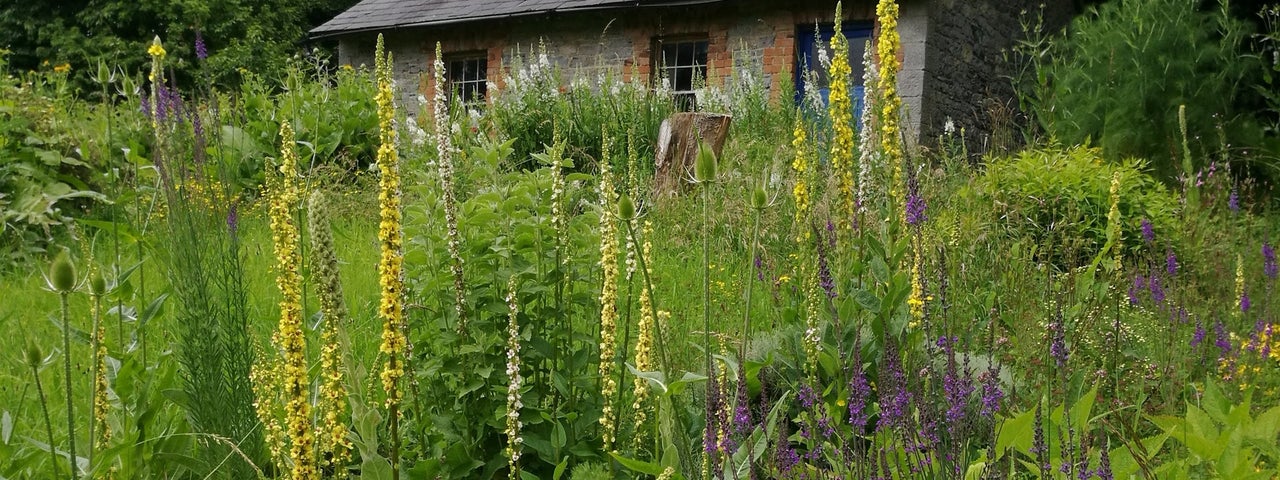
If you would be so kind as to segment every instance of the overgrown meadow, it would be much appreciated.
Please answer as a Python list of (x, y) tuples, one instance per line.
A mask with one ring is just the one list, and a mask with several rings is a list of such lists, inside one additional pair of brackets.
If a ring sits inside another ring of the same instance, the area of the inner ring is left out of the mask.
[[(1041, 122), (1068, 124), (1067, 116), (996, 126), (1028, 139), (1020, 149), (978, 151), (962, 125), (923, 142), (906, 141), (896, 78), (899, 48), (896, 2), (880, 1), (880, 34), (865, 58), (849, 58), (842, 35), (831, 43), (829, 103), (814, 91), (797, 107), (747, 77), (704, 86), (698, 108), (734, 116), (724, 151), (701, 148), (680, 192), (653, 191), (657, 125), (674, 110), (668, 93), (613, 77), (569, 83), (542, 54), (518, 60), (487, 104), (465, 104), (436, 89), (409, 115), (396, 103), (390, 61), (379, 42), (376, 67), (357, 69), (299, 56), (284, 79), (248, 78), (237, 92), (172, 82), (161, 38), (137, 52), (151, 61), (145, 73), (97, 66), (95, 93), (69, 91), (63, 66), (3, 79), (0, 101), (0, 212), (4, 217), (0, 364), (0, 478), (488, 478), (533, 479), (964, 478), (1280, 478), (1280, 333), (1276, 329), (1276, 219), (1267, 171), (1276, 158), (1205, 143), (1194, 131), (1206, 114), (1179, 102), (1167, 110), (1176, 147), (1170, 159), (1111, 159), (1104, 147), (1065, 143)], [(1053, 97), (1042, 90), (1022, 98), (1044, 109)], [(865, 79), (850, 79), (851, 62), (865, 62)], [(439, 62), (429, 72), (444, 86)]]

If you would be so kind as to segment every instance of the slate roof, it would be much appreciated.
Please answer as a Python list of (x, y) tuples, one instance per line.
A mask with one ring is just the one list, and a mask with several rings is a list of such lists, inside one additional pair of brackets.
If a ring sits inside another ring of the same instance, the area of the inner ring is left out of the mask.
[(663, 6), (714, 3), (722, 0), (363, 0), (310, 32), (313, 39), (349, 33), (407, 27), (434, 26), (474, 21), (564, 12), (603, 9), (616, 9), (632, 7)]

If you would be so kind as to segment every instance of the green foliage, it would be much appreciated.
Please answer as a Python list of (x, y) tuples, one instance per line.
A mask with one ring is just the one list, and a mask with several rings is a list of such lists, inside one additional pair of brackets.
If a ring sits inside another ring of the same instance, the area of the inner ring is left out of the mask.
[[(73, 91), (86, 95), (99, 93), (90, 80), (92, 69), (102, 61), (119, 66), (125, 71), (138, 71), (145, 67), (147, 45), (157, 34), (164, 40), (170, 63), (181, 84), (187, 83), (199, 73), (218, 85), (234, 86), (241, 80), (245, 66), (252, 66), (255, 73), (274, 79), (283, 78), (289, 57), (294, 55), (307, 30), (354, 4), (354, 0), (275, 0), (263, 1), (233, 0), (217, 2), (198, 0), (166, 1), (71, 0), (58, 2), (8, 2), (0, 8), (0, 36), (9, 44), (0, 46), (13, 50), (13, 68), (20, 71), (35, 70), (43, 63), (70, 64)], [(202, 33), (209, 55), (203, 62), (196, 59), (194, 44), (197, 32)]]
[(1094, 140), (1109, 161), (1135, 157), (1149, 158), (1158, 176), (1168, 179), (1184, 173), (1174, 169), (1182, 153), (1178, 119), (1178, 106), (1186, 104), (1189, 136), (1196, 151), (1215, 151), (1221, 148), (1250, 148), (1264, 145), (1257, 124), (1258, 91), (1250, 88), (1261, 68), (1256, 56), (1248, 55), (1249, 26), (1228, 16), (1225, 7), (1201, 10), (1198, 0), (1132, 0), (1108, 2), (1074, 21), (1066, 33), (1045, 43), (1023, 43), (1039, 61), (1033, 74), (1039, 79), (1027, 81), (1037, 87), (1023, 89), (1041, 129), (1070, 145)]
[[(641, 158), (652, 158), (659, 124), (674, 110), (671, 101), (662, 93), (649, 90), (639, 83), (625, 83), (614, 77), (603, 77), (594, 85), (576, 80), (567, 87), (562, 87), (566, 80), (548, 61), (544, 53), (538, 60), (526, 63), (519, 59), (510, 72), (505, 90), (491, 92), (494, 97), (484, 119), (506, 138), (515, 140), (513, 157), (521, 168), (533, 167), (529, 160), (533, 154), (542, 151), (545, 144), (549, 143), (557, 126), (556, 119), (560, 119), (561, 135), (572, 148), (567, 155), (576, 160), (580, 169), (593, 170), (591, 166), (601, 157), (600, 147), (603, 131), (614, 139), (624, 139), (630, 132), (636, 135)], [(624, 171), (625, 164), (615, 162), (614, 171)]]
[[(459, 191), (459, 217), (466, 276), (468, 321), (466, 332), (457, 332), (443, 220), (443, 205), (434, 171), (423, 171), (409, 190), (414, 201), (406, 206), (406, 273), (417, 309), (410, 311), (414, 350), (415, 389), (405, 401), (409, 445), (404, 456), (414, 477), (489, 478), (506, 469), (505, 444), (506, 387), (510, 379), (505, 373), (507, 310), (505, 299), (507, 279), (518, 276), (521, 336), (523, 444), (522, 472), (549, 479), (554, 471), (603, 457), (595, 437), (601, 406), (593, 358), (598, 358), (593, 328), (582, 320), (598, 310), (594, 287), (587, 287), (594, 261), (586, 253), (598, 247), (598, 235), (591, 232), (597, 218), (591, 214), (570, 217), (564, 257), (556, 257), (555, 232), (550, 221), (551, 169), (503, 172), (510, 164), (510, 142), (490, 142), (469, 150), (473, 161), (458, 171), (468, 177), (458, 182), (473, 188)], [(582, 190), (567, 191), (566, 204), (576, 205), (583, 195)]]
[(1155, 471), (1159, 478), (1216, 478), (1269, 479), (1280, 473), (1275, 466), (1280, 459), (1280, 447), (1276, 446), (1280, 434), (1280, 406), (1273, 407), (1254, 416), (1250, 396), (1246, 396), (1241, 403), (1232, 404), (1212, 380), (1204, 383), (1204, 395), (1198, 405), (1188, 402), (1185, 416), (1157, 416), (1150, 418), (1168, 438), (1174, 440), (1186, 449), (1174, 458), (1167, 458)]
[(1146, 161), (1132, 159), (1115, 163), (1104, 162), (1100, 149), (1080, 146), (1066, 148), (1051, 146), (1021, 152), (1012, 157), (992, 160), (973, 186), (975, 194), (994, 205), (993, 215), (1004, 220), (1000, 222), (1007, 234), (1017, 238), (1030, 238), (1045, 247), (1041, 253), (1053, 256), (1055, 262), (1068, 266), (1079, 265), (1092, 259), (1107, 243), (1107, 217), (1110, 207), (1110, 188), (1112, 176), (1118, 173), (1121, 183), (1119, 204), (1122, 226), (1122, 244), (1127, 252), (1137, 252), (1145, 248), (1140, 235), (1140, 221), (1145, 218), (1151, 221), (1159, 235), (1178, 236), (1177, 218), (1178, 200), (1166, 188), (1148, 173)]

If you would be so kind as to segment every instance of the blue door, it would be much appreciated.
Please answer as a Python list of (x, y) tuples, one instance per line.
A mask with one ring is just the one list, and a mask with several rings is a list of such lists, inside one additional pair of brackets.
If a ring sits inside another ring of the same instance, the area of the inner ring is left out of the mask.
[[(797, 42), (796, 63), (793, 69), (795, 73), (795, 101), (798, 106), (802, 104), (807, 86), (806, 82), (812, 80), (816, 82), (816, 91), (825, 106), (829, 102), (828, 72), (819, 62), (819, 46), (825, 47), (831, 57), (830, 45), (834, 32), (834, 24), (821, 24), (816, 27), (802, 25), (797, 28)], [(860, 118), (863, 106), (864, 85), (862, 85), (864, 72), (863, 58), (867, 42), (871, 39), (872, 25), (868, 23), (850, 23), (842, 25), (842, 30), (848, 42), (848, 54), (852, 75), (852, 95), (854, 103), (854, 119)], [(809, 78), (803, 74), (808, 69), (815, 73)]]

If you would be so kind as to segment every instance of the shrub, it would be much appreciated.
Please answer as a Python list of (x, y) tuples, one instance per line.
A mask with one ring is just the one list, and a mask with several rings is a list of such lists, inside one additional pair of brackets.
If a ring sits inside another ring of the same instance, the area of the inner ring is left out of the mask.
[(1109, 161), (1138, 156), (1150, 159), (1157, 175), (1171, 177), (1182, 152), (1178, 118), (1179, 105), (1186, 105), (1188, 133), (1194, 149), (1210, 152), (1227, 146), (1240, 147), (1259, 146), (1262, 140), (1254, 117), (1253, 105), (1261, 103), (1257, 91), (1248, 87), (1261, 69), (1256, 56), (1246, 54), (1247, 25), (1229, 17), (1224, 9), (1202, 10), (1197, 0), (1131, 0), (1106, 3), (1073, 22), (1066, 33), (1049, 41), (1050, 61), (1040, 60), (1036, 98), (1030, 101), (1042, 129), (1067, 144), (1078, 144), (1093, 139)]
[(1144, 248), (1139, 230), (1142, 218), (1149, 219), (1161, 235), (1177, 233), (1176, 217), (1177, 198), (1148, 173), (1146, 160), (1130, 159), (1116, 163), (1104, 163), (1100, 149), (1083, 146), (1066, 148), (1052, 146), (1026, 150), (1012, 157), (993, 160), (978, 179), (976, 187), (979, 196), (993, 203), (996, 215), (1003, 220), (1010, 235), (1017, 237), (1034, 237), (1042, 247), (1059, 242), (1075, 242), (1062, 248), (1045, 249), (1066, 265), (1078, 265), (1091, 259), (1107, 242), (1107, 218), (1110, 208), (1110, 190), (1112, 175), (1119, 174), (1121, 182), (1119, 207), (1122, 221), (1122, 243), (1128, 253)]

